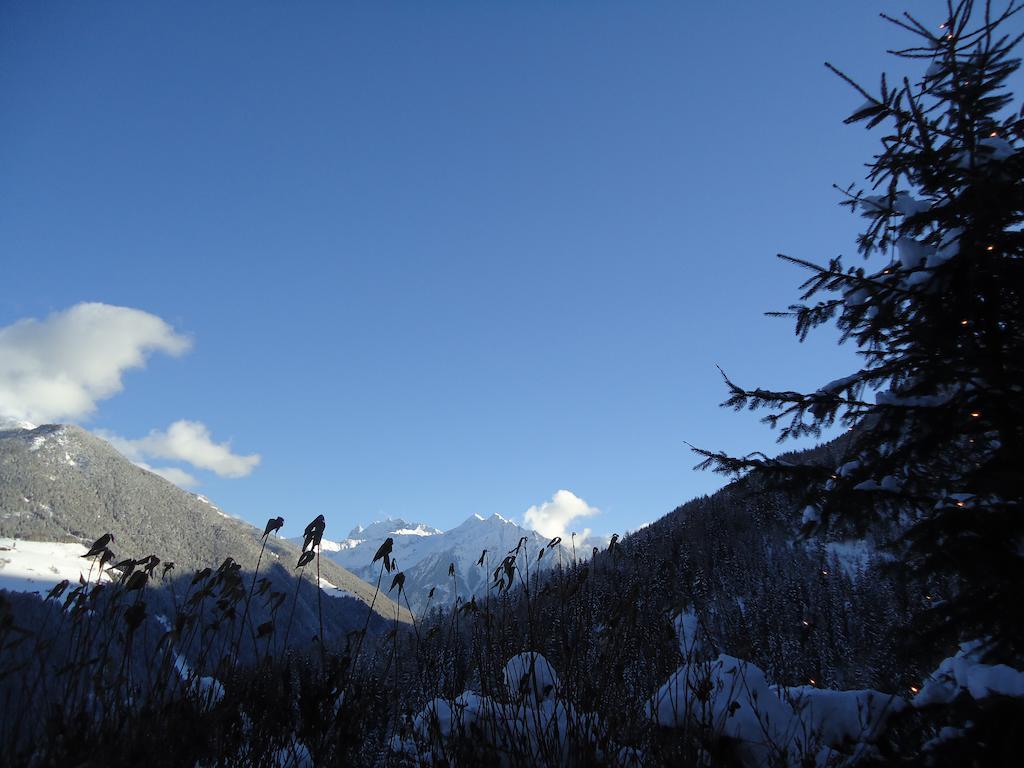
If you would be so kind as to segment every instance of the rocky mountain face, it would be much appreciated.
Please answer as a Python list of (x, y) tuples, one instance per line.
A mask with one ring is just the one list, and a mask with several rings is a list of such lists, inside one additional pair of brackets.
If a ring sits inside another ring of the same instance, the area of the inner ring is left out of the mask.
[[(242, 566), (243, 573), (254, 571), (260, 554), (262, 530), (224, 513), (205, 498), (182, 490), (165, 479), (133, 464), (106, 442), (79, 427), (68, 425), (10, 425), (0, 429), (0, 537), (10, 540), (89, 544), (107, 532), (115, 536), (110, 548), (121, 558), (141, 558), (155, 554), (165, 563), (173, 561), (178, 579), (189, 579), (198, 570), (217, 567), (229, 556)], [(372, 588), (337, 563), (322, 559), (320, 575), (326, 627), (339, 634), (362, 627), (370, 602), (374, 602), (373, 626), (409, 616), (385, 595), (374, 597)], [(295, 597), (296, 638), (310, 637), (318, 623), (316, 611), (315, 563), (303, 569), (304, 588), (296, 589), (295, 580), (299, 548), (289, 541), (270, 536), (259, 573), (271, 579), (273, 589)]]
[[(567, 565), (572, 559), (571, 553), (562, 545), (549, 549), (538, 559), (539, 553), (549, 542), (548, 538), (495, 514), (486, 518), (475, 514), (454, 529), (443, 531), (423, 523), (413, 523), (400, 519), (378, 521), (366, 527), (358, 526), (342, 541), (323, 540), (322, 554), (374, 585), (380, 573), (380, 563), (371, 561), (381, 544), (389, 537), (394, 541), (393, 555), (398, 568), (406, 574), (405, 589), (413, 612), (422, 613), (436, 607), (451, 607), (458, 598), (465, 600), (483, 595), (493, 582), (492, 575), (505, 556), (518, 547), (523, 539), (520, 562), (530, 561), (530, 568), (546, 569), (560, 562)], [(454, 575), (449, 574), (454, 565)]]

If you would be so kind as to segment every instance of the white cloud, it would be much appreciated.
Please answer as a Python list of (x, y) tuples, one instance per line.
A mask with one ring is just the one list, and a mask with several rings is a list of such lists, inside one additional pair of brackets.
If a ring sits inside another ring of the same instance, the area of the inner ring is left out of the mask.
[[(118, 394), (123, 388), (123, 374), (130, 369), (142, 368), (152, 354), (161, 352), (178, 357), (191, 347), (191, 339), (177, 332), (161, 318), (138, 309), (95, 303), (81, 303), (41, 319), (26, 318), (0, 328), (0, 423), (27, 421), (42, 423), (81, 419), (95, 412), (99, 402)], [(208, 428), (199, 421), (175, 421), (166, 431), (154, 430), (141, 439), (131, 440), (101, 431), (96, 432), (141, 467), (186, 488), (198, 485), (198, 480), (186, 470), (172, 466), (151, 466), (146, 459), (180, 461), (225, 477), (245, 477), (260, 461), (259, 454), (239, 455), (232, 452), (228, 442), (214, 443)]]
[(136, 461), (136, 465), (165, 479), (183, 488), (192, 488), (199, 485), (199, 481), (185, 470), (175, 467), (153, 467), (144, 462)]
[(576, 531), (575, 545), (579, 548), (584, 548), (590, 545), (593, 538), (591, 529), (585, 528), (581, 531), (570, 525), (574, 520), (599, 514), (600, 510), (592, 506), (568, 490), (557, 490), (551, 499), (538, 506), (532, 506), (523, 514), (526, 525), (548, 537), (562, 536), (564, 546), (571, 546), (572, 531)]
[(242, 455), (233, 453), (229, 442), (215, 443), (206, 425), (196, 421), (180, 420), (173, 422), (166, 431), (152, 430), (145, 438), (129, 439), (101, 431), (97, 433), (124, 455), (137, 463), (147, 459), (159, 459), (185, 462), (197, 468), (209, 470), (222, 477), (236, 478), (248, 475), (261, 461), (260, 454)]
[(41, 423), (86, 417), (95, 411), (98, 402), (116, 394), (123, 389), (122, 377), (125, 371), (144, 366), (149, 355), (158, 351), (177, 356), (188, 350), (191, 342), (159, 317), (140, 310), (97, 303), (80, 303), (40, 320), (28, 318), (0, 328), (0, 415)]

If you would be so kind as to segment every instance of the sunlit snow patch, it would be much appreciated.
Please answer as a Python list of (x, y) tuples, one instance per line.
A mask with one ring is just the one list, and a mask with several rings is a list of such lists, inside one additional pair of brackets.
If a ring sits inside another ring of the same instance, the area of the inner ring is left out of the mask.
[(81, 558), (88, 550), (80, 544), (74, 543), (40, 542), (9, 539), (0, 539), (0, 589), (45, 595), (57, 584), (65, 579), (76, 585), (81, 577), (95, 581), (97, 577), (97, 567), (92, 561)]
[(351, 592), (335, 585), (326, 579), (321, 577), (319, 579), (319, 587), (327, 594), (334, 597), (346, 597), (355, 598), (356, 596)]

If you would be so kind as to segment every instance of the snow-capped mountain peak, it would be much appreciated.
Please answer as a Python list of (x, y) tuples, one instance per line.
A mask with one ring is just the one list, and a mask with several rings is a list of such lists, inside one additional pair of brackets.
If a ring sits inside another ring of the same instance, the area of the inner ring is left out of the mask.
[(429, 536), (438, 534), (442, 531), (428, 527), (423, 524), (418, 524), (413, 528), (399, 528), (392, 532), (397, 535), (420, 536)]
[(38, 426), (30, 422), (0, 415), (0, 431), (34, 431)]
[[(381, 567), (371, 559), (387, 537), (393, 539), (392, 555), (406, 575), (406, 592), (414, 611), (421, 611), (432, 605), (445, 604), (456, 598), (482, 594), (489, 584), (490, 569), (525, 538), (525, 547), (532, 561), (536, 561), (539, 550), (548, 544), (548, 538), (495, 513), (487, 517), (475, 513), (453, 529), (444, 532), (425, 523), (415, 523), (400, 519), (378, 521), (366, 526), (358, 525), (351, 530), (347, 539), (338, 542), (324, 537), (321, 547), (323, 554), (369, 582), (374, 583)], [(560, 561), (556, 557), (544, 559), (543, 567)], [(562, 562), (568, 562), (568, 552), (563, 552)], [(477, 564), (486, 549), (483, 566)], [(454, 583), (449, 571), (454, 566)], [(435, 596), (430, 600), (431, 589)]]
[(515, 521), (505, 518), (498, 513), (494, 513), (487, 517), (478, 514), (474, 514), (468, 518), (463, 523), (451, 530), (470, 529), (479, 529), (483, 527), (494, 526), (502, 526), (502, 525), (519, 527)]
[[(254, 568), (266, 548), (267, 558), (296, 562), (299, 550), (274, 538), (266, 540), (255, 527), (221, 510), (207, 497), (185, 491), (136, 465), (101, 438), (75, 425), (49, 424), (30, 429), (0, 429), (0, 538), (0, 549), (8, 549), (0, 559), (0, 588), (40, 590), (52, 576), (74, 582), (85, 562), (76, 549), (108, 533), (116, 535), (116, 553), (132, 558), (156, 553), (164, 562), (175, 562), (179, 574), (221, 563), (228, 556), (247, 569)], [(398, 606), (380, 610), (381, 601), (363, 581), (331, 563), (322, 576), (365, 605), (392, 615)], [(351, 608), (342, 605), (329, 611), (330, 616), (357, 626), (363, 618), (350, 620)], [(268, 576), (288, 592), (292, 574), (283, 569)], [(48, 558), (55, 566), (46, 573), (40, 566)]]
[(398, 535), (427, 536), (443, 533), (438, 529), (421, 522), (410, 522), (400, 518), (387, 518), (387, 519), (375, 521), (367, 526), (357, 525), (348, 533), (348, 538), (352, 540), (368, 541), (379, 538), (383, 541), (385, 537)]

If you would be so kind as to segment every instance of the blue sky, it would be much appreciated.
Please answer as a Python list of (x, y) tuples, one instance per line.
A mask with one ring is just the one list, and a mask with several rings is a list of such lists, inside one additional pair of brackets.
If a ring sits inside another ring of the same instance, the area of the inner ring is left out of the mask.
[[(788, 322), (762, 316), (795, 300), (801, 274), (773, 258), (777, 251), (816, 260), (852, 253), (858, 222), (840, 207), (831, 184), (858, 181), (879, 137), (841, 122), (863, 100), (822, 66), (828, 59), (870, 85), (881, 71), (914, 72), (883, 52), (908, 41), (876, 14), (907, 9), (938, 25), (937, 3), (838, 1), (773, 3), (565, 2), (353, 3), (5, 3), (0, 9), (0, 326), (48, 358), (40, 376), (61, 373), (60, 348), (73, 347), (98, 366), (112, 344), (78, 345), (79, 314), (56, 315), (87, 301), (142, 311), (118, 317), (118, 337), (140, 354), (87, 392), (93, 402), (42, 411), (122, 439), (140, 460), (186, 470), (222, 508), (257, 522), (281, 513), (291, 534), (320, 512), (338, 537), (360, 522), (393, 515), (450, 528), (475, 512), (517, 518), (565, 488), (601, 512), (579, 523), (604, 533), (631, 529), (723, 484), (722, 478), (695, 471), (685, 442), (737, 452), (774, 449), (774, 437), (754, 416), (717, 408), (725, 394), (716, 363), (741, 383), (808, 389), (850, 371), (854, 357), (826, 331), (800, 346)], [(205, 462), (167, 448), (172, 423), (189, 422)], [(62, 323), (61, 345), (49, 330)]]

